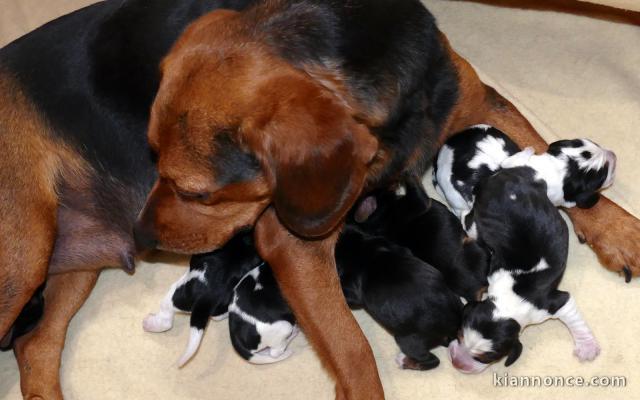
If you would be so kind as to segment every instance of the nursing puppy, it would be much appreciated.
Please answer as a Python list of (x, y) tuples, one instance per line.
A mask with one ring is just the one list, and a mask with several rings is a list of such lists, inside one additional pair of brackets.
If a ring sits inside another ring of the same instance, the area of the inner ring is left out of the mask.
[(410, 250), (395, 244), (386, 238), (365, 233), (352, 225), (347, 225), (336, 246), (336, 261), (344, 295), (351, 308), (363, 308), (368, 314), (393, 335), (401, 351), (396, 360), (399, 366), (404, 369), (427, 370), (439, 366), (439, 359), (430, 351), (435, 347), (446, 344), (455, 337), (460, 325), (462, 309), (462, 303), (456, 294), (447, 287), (441, 273), (433, 267), (413, 255)]
[(479, 300), (487, 286), (487, 277), (489, 270), (489, 255), (487, 250), (466, 235), (458, 219), (444, 204), (429, 198), (420, 181), (414, 178), (404, 183), (405, 195), (399, 195), (393, 190), (380, 190), (365, 198), (359, 203), (354, 218), (360, 228), (371, 234), (383, 235), (398, 244), (411, 250), (414, 255), (439, 270), (442, 274), (448, 287), (467, 301)]
[(561, 140), (550, 144), (546, 153), (535, 155), (532, 148), (527, 148), (521, 151), (515, 143), (501, 131), (486, 125), (477, 125), (451, 137), (441, 149), (434, 164), (433, 181), (435, 188), (447, 201), (457, 215), (462, 218), (472, 209), (474, 198), (474, 188), (484, 179), (501, 168), (512, 168), (518, 166), (528, 166), (536, 170), (536, 178), (546, 182), (548, 197), (555, 206), (589, 208), (595, 205), (599, 198), (599, 191), (610, 186), (613, 182), (615, 172), (616, 158), (614, 153), (601, 147), (587, 139)]
[[(393, 335), (401, 350), (397, 360), (399, 367), (407, 369), (425, 370), (435, 368), (440, 362), (429, 350), (441, 345), (446, 345), (455, 337), (460, 325), (462, 303), (446, 285), (442, 276), (435, 268), (417, 258), (407, 249), (393, 243), (386, 238), (366, 233), (352, 225), (347, 225), (336, 246), (336, 263), (344, 295), (350, 307), (363, 309)], [(280, 292), (268, 264), (262, 264), (244, 277), (236, 289), (233, 301), (229, 308), (229, 326), (232, 342), (237, 352), (250, 362), (259, 363), (275, 362), (286, 359), (292, 352), (286, 348), (297, 333), (294, 316)]]
[(501, 170), (488, 178), (476, 190), (476, 199), (471, 215), (477, 228), (478, 240), (492, 251), (487, 300), (465, 305), (462, 322), (462, 329), (457, 341), (453, 341), (449, 346), (450, 356), (455, 367), (463, 372), (474, 373), (482, 371), (490, 364), (507, 356), (505, 365), (510, 365), (517, 360), (523, 350), (518, 333), (528, 325), (540, 323), (551, 318), (560, 319), (569, 329), (575, 344), (575, 354), (581, 361), (594, 359), (600, 352), (598, 343), (577, 309), (575, 302), (568, 293), (557, 289), (565, 269), (568, 251), (568, 229), (558, 210), (547, 196), (547, 188), (544, 181), (536, 179), (536, 171), (526, 166)]
[(239, 355), (248, 361), (255, 364), (266, 364), (281, 361), (291, 356), (293, 352), (287, 347), (298, 333), (294, 315), (282, 295), (269, 265), (264, 262), (249, 272), (240, 282), (234, 290), (233, 300), (229, 307), (229, 329), (231, 341), (234, 348)]
[(200, 255), (194, 255), (191, 259), (189, 271), (173, 284), (161, 302), (160, 311), (154, 314), (150, 314), (143, 320), (143, 330), (150, 332), (163, 332), (172, 328), (175, 311), (191, 312), (190, 322), (191, 328), (190, 337), (186, 350), (177, 363), (182, 367), (196, 352), (201, 342), (204, 330), (210, 317), (219, 320), (226, 318), (229, 306), (234, 298), (234, 289), (244, 276), (262, 263), (255, 250), (251, 232), (244, 231), (236, 235), (223, 247), (216, 251)]

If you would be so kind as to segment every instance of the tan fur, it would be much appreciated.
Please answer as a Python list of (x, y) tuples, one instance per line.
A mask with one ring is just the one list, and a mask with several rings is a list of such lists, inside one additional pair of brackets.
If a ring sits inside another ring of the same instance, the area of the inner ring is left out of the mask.
[(49, 278), (44, 292), (45, 304), (43, 318), (35, 329), (23, 336), (17, 339), (14, 352), (20, 368), (20, 381), (22, 393), (25, 399), (33, 399), (62, 400), (62, 395), (59, 378), (59, 372), (61, 357), (68, 325), (71, 319), (79, 309), (89, 295), (95, 284), (99, 273), (95, 270), (86, 272), (74, 272), (54, 275)]
[(337, 398), (370, 400), (382, 398), (382, 390), (376, 369), (373, 355), (366, 339), (360, 330), (343, 297), (339, 280), (335, 272), (334, 248), (339, 232), (335, 232), (329, 237), (321, 241), (304, 241), (292, 235), (279, 223), (275, 211), (270, 207), (257, 222), (255, 235), (257, 248), (260, 254), (271, 266), (280, 287), (293, 310), (298, 322), (306, 333), (325, 366), (336, 380), (336, 390)]

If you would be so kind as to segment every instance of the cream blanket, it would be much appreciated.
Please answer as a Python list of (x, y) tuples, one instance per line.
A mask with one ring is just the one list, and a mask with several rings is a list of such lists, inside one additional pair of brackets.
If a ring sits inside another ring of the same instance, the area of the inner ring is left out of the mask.
[[(485, 79), (514, 101), (548, 140), (586, 136), (617, 152), (619, 160), (618, 180), (608, 194), (640, 217), (640, 190), (638, 168), (640, 145), (640, 27), (557, 13), (500, 8), (471, 3), (424, 0), (456, 48), (475, 65)], [(168, 287), (185, 269), (158, 262), (142, 264), (133, 278), (120, 271), (105, 271), (92, 295), (71, 324), (62, 366), (62, 386), (68, 399), (226, 399), (333, 399), (332, 384), (309, 345), (301, 338), (293, 342), (294, 356), (283, 363), (259, 367), (247, 364), (234, 353), (229, 342), (226, 322), (209, 324), (203, 345), (193, 361), (180, 371), (174, 366), (188, 339), (188, 317), (178, 317), (174, 329), (164, 334), (144, 334), (140, 323), (147, 312), (155, 310)], [(397, 349), (391, 337), (361, 312), (356, 314), (372, 345), (388, 399), (565, 399), (603, 398), (628, 400), (640, 398), (640, 343), (636, 336), (640, 331), (639, 280), (626, 285), (621, 278), (601, 268), (591, 251), (572, 238), (569, 264), (562, 288), (571, 292), (602, 346), (602, 354), (595, 362), (581, 364), (572, 355), (571, 336), (561, 323), (554, 321), (528, 328), (522, 336), (524, 350), (521, 359), (508, 369), (498, 364), (479, 376), (464, 376), (453, 369), (443, 348), (435, 351), (443, 363), (434, 372), (400, 372), (393, 362)], [(88, 0), (0, 0), (0, 45), (61, 14), (93, 2)], [(502, 378), (506, 372), (514, 376), (569, 377), (626, 376), (625, 388), (577, 387), (509, 388), (495, 386), (494, 374)], [(1, 353), (0, 358), (0, 399), (20, 399), (18, 371), (12, 353)], [(639, 0), (604, 0), (599, 2), (640, 11)]]

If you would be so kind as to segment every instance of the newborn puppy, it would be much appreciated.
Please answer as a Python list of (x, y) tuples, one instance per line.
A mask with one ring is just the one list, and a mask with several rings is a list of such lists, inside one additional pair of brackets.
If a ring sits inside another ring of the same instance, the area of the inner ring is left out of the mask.
[(299, 332), (295, 322), (295, 317), (282, 296), (276, 281), (268, 264), (263, 263), (245, 275), (235, 289), (232, 303), (229, 307), (229, 328), (232, 345), (240, 356), (253, 364), (265, 364), (281, 361), (291, 356), (292, 351), (287, 347)]
[(467, 301), (479, 300), (487, 286), (487, 277), (489, 269), (489, 256), (488, 251), (466, 235), (459, 221), (444, 204), (429, 198), (420, 181), (414, 177), (406, 181), (404, 196), (390, 190), (379, 190), (366, 197), (358, 204), (354, 218), (358, 226), (368, 233), (385, 236), (400, 245), (409, 248), (415, 256), (439, 270), (442, 274), (448, 287)]
[(0, 339), (0, 351), (7, 351), (13, 348), (15, 340), (34, 329), (42, 317), (44, 310), (44, 289), (46, 284), (42, 284), (34, 293), (32, 297), (23, 308), (21, 312), (18, 316), (13, 325), (6, 335)]
[(486, 125), (476, 125), (461, 132), (449, 138), (441, 148), (436, 157), (433, 170), (433, 183), (436, 190), (447, 202), (456, 214), (460, 218), (473, 207), (474, 189), (481, 180), (485, 179), (500, 168), (501, 163), (512, 155), (520, 152), (520, 148), (506, 135), (497, 129)]
[(383, 327), (393, 335), (401, 351), (396, 360), (399, 366), (406, 369), (426, 370), (438, 367), (439, 359), (430, 351), (435, 347), (448, 344), (455, 337), (460, 325), (462, 303), (457, 295), (449, 289), (439, 271), (416, 257), (407, 249), (397, 245), (385, 238), (368, 234), (353, 226), (347, 225), (339, 239), (336, 248), (336, 260), (343, 291), (349, 305), (354, 308), (362, 308)]
[(568, 229), (559, 212), (548, 198), (546, 184), (536, 178), (536, 172), (528, 166), (501, 170), (488, 178), (476, 190), (475, 205), (470, 215), (476, 225), (479, 241), (492, 251), (489, 279), (488, 297), (485, 301), (466, 304), (463, 315), (462, 329), (457, 341), (450, 343), (449, 351), (454, 366), (463, 372), (473, 373), (482, 371), (490, 364), (507, 356), (505, 365), (510, 365), (518, 359), (522, 350), (518, 333), (527, 326), (540, 323), (550, 318), (560, 319), (569, 329), (575, 344), (575, 354), (581, 361), (594, 359), (600, 351), (597, 341), (578, 311), (575, 303), (568, 293), (557, 289), (565, 269), (568, 251)]
[(486, 125), (479, 125), (468, 129), (450, 138), (444, 145), (438, 154), (434, 163), (433, 182), (436, 189), (447, 201), (462, 220), (474, 205), (474, 189), (478, 184), (500, 168), (511, 168), (519, 166), (528, 166), (536, 171), (536, 179), (546, 181), (548, 197), (555, 206), (589, 208), (595, 205), (599, 198), (599, 191), (610, 186), (613, 182), (616, 164), (616, 158), (614, 153), (601, 147), (587, 139), (561, 140), (550, 144), (546, 153), (535, 155), (532, 147), (520, 151), (516, 144), (500, 131)]
[(229, 306), (234, 296), (234, 289), (245, 275), (262, 263), (254, 247), (252, 232), (246, 231), (236, 235), (222, 248), (210, 253), (192, 256), (189, 271), (171, 286), (161, 303), (159, 313), (150, 314), (143, 320), (143, 330), (150, 332), (163, 332), (172, 328), (175, 311), (190, 312), (191, 333), (186, 350), (177, 363), (181, 368), (196, 352), (202, 339), (204, 330), (210, 317), (217, 321), (226, 318)]

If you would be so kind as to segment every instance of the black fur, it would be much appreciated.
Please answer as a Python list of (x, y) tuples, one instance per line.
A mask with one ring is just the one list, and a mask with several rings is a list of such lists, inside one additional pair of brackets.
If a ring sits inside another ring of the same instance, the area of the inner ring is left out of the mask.
[(203, 271), (206, 283), (198, 279), (191, 279), (177, 288), (172, 298), (174, 306), (183, 311), (191, 312), (191, 326), (201, 329), (205, 328), (210, 316), (220, 316), (226, 314), (233, 297), (234, 288), (245, 274), (257, 266), (262, 262), (254, 248), (252, 232), (245, 231), (236, 235), (222, 248), (214, 252), (192, 256), (190, 264), (190, 271)]
[(476, 300), (480, 291), (487, 286), (490, 256), (488, 251), (466, 235), (459, 221), (445, 205), (428, 197), (421, 183), (413, 177), (405, 183), (406, 192), (405, 196), (398, 196), (391, 190), (380, 190), (371, 194), (375, 199), (377, 207), (365, 222), (357, 224), (364, 230), (374, 234), (382, 235), (411, 250), (415, 256), (439, 270), (442, 274), (448, 286), (456, 293), (469, 301)]
[(44, 284), (37, 289), (32, 297), (29, 301), (23, 308), (8, 333), (2, 338), (0, 338), (0, 351), (7, 351), (12, 349), (17, 338), (31, 331), (37, 324), (43, 315), (44, 309), (44, 291), (46, 284)]
[[(281, 292), (268, 264), (263, 263), (258, 269), (256, 278), (249, 274), (244, 277), (234, 291), (234, 302), (236, 307), (260, 321), (271, 324), (280, 321), (285, 321), (295, 326), (295, 318)], [(230, 308), (229, 317), (229, 330), (232, 344), (235, 350), (245, 359), (250, 360), (253, 355), (251, 351), (257, 351), (261, 341), (261, 337), (254, 324), (248, 323)]]
[[(568, 301), (570, 295), (557, 289), (565, 270), (568, 253), (568, 229), (558, 210), (548, 199), (544, 182), (535, 180), (535, 171), (527, 166), (501, 170), (487, 179), (478, 189), (473, 211), (473, 219), (478, 231), (478, 241), (492, 250), (490, 275), (500, 270), (508, 271), (515, 281), (512, 291), (539, 309), (545, 310), (552, 315)], [(462, 326), (474, 329), (493, 341), (493, 351), (477, 357), (477, 360), (486, 364), (508, 356), (507, 364), (513, 363), (523, 349), (519, 341), (520, 325), (513, 319), (493, 319), (494, 299), (490, 297), (481, 303), (470, 303), (466, 305)], [(543, 258), (548, 265), (548, 269), (532, 271)]]
[[(475, 187), (483, 180), (496, 171), (484, 164), (474, 170), (467, 165), (478, 153), (478, 143), (487, 137), (491, 137), (504, 142), (503, 150), (510, 156), (519, 152), (520, 148), (504, 133), (496, 128), (472, 127), (456, 134), (446, 141), (445, 145), (453, 149), (454, 157), (452, 168), (451, 183), (465, 200), (470, 204), (473, 204), (474, 191)], [(437, 181), (436, 176), (438, 171), (437, 158), (435, 159), (433, 175), (435, 187)], [(463, 184), (457, 184), (458, 181)]]
[(347, 226), (341, 235), (336, 248), (336, 260), (343, 290), (348, 303), (352, 307), (364, 309), (379, 323), (393, 335), (402, 352), (412, 361), (403, 367), (421, 369), (431, 369), (439, 364), (438, 358), (429, 351), (435, 347), (448, 344), (456, 335), (461, 321), (462, 304), (458, 296), (449, 289), (439, 271), (416, 257), (407, 249), (397, 245), (383, 237), (369, 235), (352, 226)]
[[(577, 161), (572, 158), (567, 158), (567, 174), (563, 182), (564, 199), (569, 202), (575, 202), (577, 207), (582, 208), (592, 208), (599, 200), (600, 196), (599, 192), (605, 182), (608, 172), (608, 163), (601, 169), (585, 171), (580, 169)], [(576, 139), (574, 140), (560, 140), (549, 145), (548, 153), (557, 157), (561, 154), (563, 147), (573, 147), (578, 148), (583, 145), (582, 140)], [(594, 155), (590, 152), (584, 151), (579, 155), (586, 160), (590, 159)]]

